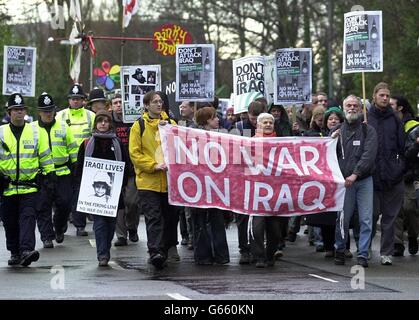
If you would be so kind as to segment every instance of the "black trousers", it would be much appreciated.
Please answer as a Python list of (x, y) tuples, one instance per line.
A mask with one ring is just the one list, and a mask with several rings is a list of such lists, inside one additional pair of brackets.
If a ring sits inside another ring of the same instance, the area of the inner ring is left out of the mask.
[(334, 250), (335, 238), (335, 225), (322, 225), (320, 226), (321, 230), (321, 233), (325, 250), (328, 251), (332, 251)]
[(77, 179), (74, 177), (72, 177), (72, 191), (73, 189), (71, 204), (72, 202), (72, 211), (71, 209), (72, 215), (72, 219), (73, 225), (77, 228), (85, 228), (86, 226), (87, 213), (81, 212), (76, 211), (78, 198), (80, 188), (79, 187)]
[(18, 254), (28, 250), (31, 251), (35, 249), (35, 235), (36, 213), (36, 203), (38, 199), (38, 192), (33, 193), (8, 196), (2, 196), (1, 210), (2, 214), (2, 219), (5, 231), (6, 239), (6, 244), (7, 250), (14, 254)]
[[(259, 261), (272, 260), (274, 259), (274, 254), (277, 249), (280, 237), (281, 230), (280, 229), (281, 217), (270, 217), (252, 216), (252, 231), (249, 236), (250, 238), (251, 252), (254, 258)], [(265, 238), (265, 231), (266, 233), (266, 251), (265, 248), (264, 242)]]
[[(44, 187), (42, 187), (39, 193), (39, 198), (37, 206), (37, 214), (36, 218), (38, 227), (42, 241), (55, 239), (55, 232), (60, 233), (64, 233), (67, 229), (67, 222), (72, 206), (72, 179), (70, 175), (66, 175), (64, 176), (57, 176), (57, 183), (53, 192), (52, 192)], [(52, 218), (52, 209), (54, 203), (55, 204), (54, 215)]]
[(147, 244), (150, 257), (158, 253), (159, 253), (167, 257), (168, 248), (178, 245), (177, 236), (177, 226), (179, 219), (178, 209), (168, 204), (168, 193), (164, 193), (146, 190), (139, 190), (138, 194), (140, 202), (140, 211), (144, 214), (147, 234)]
[(215, 208), (202, 209), (200, 208), (191, 208), (191, 213), (193, 229), (194, 255), (195, 262), (200, 263), (210, 263), (214, 262), (219, 263), (226, 263), (230, 261), (229, 256), (229, 251), (226, 236), (223, 211)]
[(237, 222), (238, 238), (239, 246), (239, 250), (241, 254), (246, 253), (250, 253), (250, 248), (248, 236), (248, 224), (249, 216), (244, 214), (237, 214), (236, 220)]

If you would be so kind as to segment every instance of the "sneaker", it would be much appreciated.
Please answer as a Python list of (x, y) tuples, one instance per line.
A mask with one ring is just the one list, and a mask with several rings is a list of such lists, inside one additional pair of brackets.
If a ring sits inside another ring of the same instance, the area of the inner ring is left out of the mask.
[(242, 253), (241, 253), (240, 257), (239, 264), (243, 265), (244, 264), (250, 264), (251, 262), (251, 258), (250, 253), (246, 252)]
[(357, 265), (359, 265), (365, 268), (369, 267), (368, 266), (368, 260), (366, 258), (362, 257), (358, 257), (357, 260)]
[(344, 252), (345, 258), (351, 259), (352, 257), (353, 259), (353, 255), (349, 249), (345, 249)]
[(105, 258), (101, 258), (103, 259), (99, 259), (99, 261), (98, 266), (101, 267), (107, 267), (108, 265), (109, 259)]
[(217, 264), (224, 265), (224, 264), (228, 264), (230, 261), (230, 259), (229, 258), (225, 258), (223, 259), (217, 260), (217, 258), (214, 262)]
[(128, 245), (127, 241), (128, 240), (122, 237), (118, 237), (116, 241), (114, 242), (114, 246), (118, 247), (119, 246), (126, 246)]
[(335, 265), (344, 265), (345, 263), (345, 257), (344, 252), (336, 252), (335, 255), (334, 261)]
[(278, 249), (274, 254), (274, 260), (277, 260), (283, 256), (283, 251)]
[(53, 244), (52, 240), (46, 240), (44, 241), (43, 242), (43, 248), (54, 248), (54, 244)]
[(84, 230), (86, 229), (82, 227), (78, 227), (80, 228), (77, 228), (76, 235), (79, 236), (88, 236), (88, 232)]
[(188, 245), (189, 240), (187, 239), (189, 238), (182, 238), (181, 243), (179, 244), (184, 245)]
[(181, 260), (176, 246), (172, 246), (174, 247), (170, 247), (168, 251), (168, 260), (171, 262), (179, 262)]
[(58, 243), (62, 243), (64, 240), (64, 233), (56, 233), (56, 242)]
[(409, 254), (414, 255), (418, 252), (418, 242), (416, 237), (408, 237), (408, 248)]
[(164, 256), (159, 253), (156, 254), (155, 254), (151, 257), (150, 258), (150, 262), (154, 267), (158, 269), (162, 269), (164, 266), (166, 260)]
[(325, 258), (333, 258), (335, 255), (335, 251), (333, 250), (327, 250), (325, 254)]
[(15, 265), (19, 265), (21, 261), (21, 257), (20, 254), (11, 254), (11, 258), (8, 261), (8, 265), (11, 266)]
[(129, 235), (129, 240), (132, 242), (138, 242), (139, 240), (139, 239), (138, 235), (137, 230), (130, 230), (128, 231)]
[(192, 240), (189, 239), (188, 241), (187, 248), (189, 250), (193, 250), (194, 249), (193, 245)]
[(34, 262), (38, 261), (39, 257), (39, 252), (35, 250), (31, 251), (27, 250), (22, 252), (20, 264), (23, 266), (28, 266), (33, 262)]
[(381, 263), (383, 265), (392, 265), (392, 261), (390, 257), (391, 256), (386, 256), (384, 255), (380, 257)]
[(401, 257), (405, 255), (404, 254), (405, 249), (404, 245), (399, 243), (395, 243), (394, 246), (394, 251), (393, 256), (397, 257)]

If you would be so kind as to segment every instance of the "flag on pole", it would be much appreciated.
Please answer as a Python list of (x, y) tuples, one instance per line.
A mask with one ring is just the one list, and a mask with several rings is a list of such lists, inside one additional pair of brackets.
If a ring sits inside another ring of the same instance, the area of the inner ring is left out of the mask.
[(81, 13), (79, 0), (70, 0), (70, 4), (69, 13), (70, 17), (75, 21), (81, 22)]
[(122, 0), (123, 10), (123, 27), (125, 28), (128, 26), (132, 16), (136, 14), (138, 12), (139, 8), (139, 1), (137, 0)]

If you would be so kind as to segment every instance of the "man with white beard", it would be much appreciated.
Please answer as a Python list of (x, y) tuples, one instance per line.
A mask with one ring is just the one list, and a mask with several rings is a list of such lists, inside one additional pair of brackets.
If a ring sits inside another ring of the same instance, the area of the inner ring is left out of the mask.
[(372, 176), (375, 166), (375, 160), (377, 152), (377, 137), (376, 130), (372, 127), (362, 122), (361, 103), (357, 96), (350, 95), (343, 101), (343, 108), (345, 116), (345, 120), (340, 127), (331, 134), (333, 138), (339, 137), (339, 141), (337, 149), (338, 160), (340, 168), (345, 179), (345, 186), (346, 190), (343, 211), (338, 213), (337, 218), (335, 240), (335, 265), (344, 265), (345, 261), (344, 251), (346, 247), (346, 241), (349, 231), (349, 224), (354, 212), (356, 206), (358, 210), (360, 231), (359, 238), (357, 264), (368, 268), (368, 251), (371, 239), (373, 216), (373, 181)]

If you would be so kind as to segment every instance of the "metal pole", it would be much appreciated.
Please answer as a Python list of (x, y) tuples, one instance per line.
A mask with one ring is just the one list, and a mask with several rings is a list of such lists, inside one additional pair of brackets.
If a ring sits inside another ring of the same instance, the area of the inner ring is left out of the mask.
[(90, 84), (90, 92), (93, 88), (93, 57), (91, 53), (90, 55), (90, 80), (89, 78)]
[(332, 56), (332, 52), (333, 30), (333, 10), (334, 12), (333, 4), (333, 0), (329, 0), (328, 3), (328, 19), (329, 23), (328, 30), (328, 95), (329, 99), (333, 97), (333, 75)]

